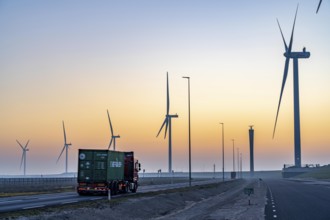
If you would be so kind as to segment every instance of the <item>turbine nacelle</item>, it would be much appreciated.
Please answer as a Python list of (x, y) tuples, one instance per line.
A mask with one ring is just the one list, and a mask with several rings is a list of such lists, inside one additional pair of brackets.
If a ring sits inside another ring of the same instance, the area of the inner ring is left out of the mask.
[(169, 118), (178, 118), (178, 115), (176, 114), (174, 115), (167, 115), (164, 117)]
[(310, 57), (310, 52), (307, 52), (305, 49), (305, 47), (302, 52), (292, 52), (290, 53), (286, 52), (283, 54), (286, 58), (301, 59), (306, 59)]

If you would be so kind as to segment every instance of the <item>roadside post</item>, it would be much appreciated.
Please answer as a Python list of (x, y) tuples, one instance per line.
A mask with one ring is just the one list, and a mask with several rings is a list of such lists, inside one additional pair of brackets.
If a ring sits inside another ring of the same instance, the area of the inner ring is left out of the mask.
[(111, 198), (111, 189), (109, 187), (108, 192), (108, 199), (110, 202)]
[(258, 183), (258, 188), (260, 188), (260, 184), (262, 180), (260, 177)]
[(248, 195), (248, 205), (251, 205), (250, 200), (250, 195), (253, 194), (254, 194), (254, 188), (250, 188), (246, 187), (245, 189), (244, 187), (244, 194)]

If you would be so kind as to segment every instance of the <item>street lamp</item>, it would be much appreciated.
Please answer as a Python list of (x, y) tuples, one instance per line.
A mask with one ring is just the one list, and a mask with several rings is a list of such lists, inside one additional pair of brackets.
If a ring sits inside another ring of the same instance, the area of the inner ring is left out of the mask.
[(236, 151), (237, 155), (237, 176), (239, 179), (240, 171), (240, 166), (239, 153), (239, 148), (237, 148), (237, 153)]
[(189, 135), (189, 186), (191, 186), (191, 122), (190, 117), (191, 119), (190, 114), (190, 77), (183, 76), (182, 78), (184, 78), (188, 80), (188, 119), (189, 123), (188, 121), (189, 133), (188, 131)]
[(222, 168), (223, 178), (222, 176), (224, 182), (224, 123), (220, 123), (222, 126)]
[(234, 144), (234, 139), (232, 139), (233, 145), (233, 172), (235, 172), (235, 157)]

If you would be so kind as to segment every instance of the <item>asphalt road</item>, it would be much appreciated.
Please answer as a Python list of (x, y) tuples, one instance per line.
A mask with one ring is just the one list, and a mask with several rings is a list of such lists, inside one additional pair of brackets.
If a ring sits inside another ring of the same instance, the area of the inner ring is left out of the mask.
[[(43, 207), (58, 205), (62, 205), (66, 204), (75, 203), (83, 201), (89, 201), (103, 199), (108, 197), (104, 196), (80, 196), (74, 192), (67, 192), (65, 193), (59, 193), (45, 194), (25, 196), (20, 196), (0, 198), (0, 213), (22, 210), (42, 208)], [(137, 193), (144, 193), (177, 188), (187, 187), (190, 183), (175, 183), (173, 184), (151, 185), (144, 186), (140, 186)], [(213, 180), (208, 180), (192, 182), (192, 185), (200, 185), (218, 182), (222, 180), (216, 179), (211, 179)], [(112, 196), (112, 199), (122, 196), (123, 195)]]
[(269, 179), (264, 181), (268, 184), (267, 203), (265, 210), (266, 220), (271, 220), (275, 219), (280, 220), (330, 220), (330, 182), (320, 181), (303, 181), (297, 180), (275, 179)]
[(21, 210), (33, 209), (40, 208), (53, 205), (62, 205), (71, 203), (75, 203), (80, 201), (93, 200), (101, 199), (102, 197), (98, 196), (92, 197), (82, 197), (78, 196), (78, 194), (73, 192), (69, 192), (67, 193), (63, 193), (45, 194), (26, 196), (19, 196), (3, 198), (0, 199), (0, 213), (3, 212), (7, 212)]

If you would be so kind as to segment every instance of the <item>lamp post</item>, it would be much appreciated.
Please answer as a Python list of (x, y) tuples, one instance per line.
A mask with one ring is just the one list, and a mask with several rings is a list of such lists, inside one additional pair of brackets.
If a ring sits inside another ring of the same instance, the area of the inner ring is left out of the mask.
[(222, 171), (223, 175), (222, 176), (224, 182), (224, 123), (220, 123), (222, 126)]
[(191, 186), (191, 122), (190, 117), (191, 119), (190, 114), (190, 77), (183, 76), (182, 78), (184, 78), (188, 80), (188, 126), (189, 130), (188, 128), (189, 148), (189, 186)]
[(234, 139), (232, 139), (233, 145), (233, 172), (235, 172), (235, 156), (234, 143)]
[(240, 153), (240, 178), (243, 178), (242, 167), (242, 153)]
[(239, 179), (240, 171), (240, 166), (239, 153), (239, 148), (237, 148), (237, 153), (236, 151), (237, 155), (237, 176)]

